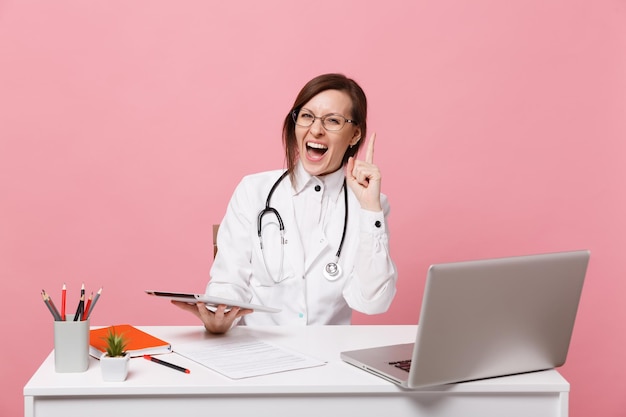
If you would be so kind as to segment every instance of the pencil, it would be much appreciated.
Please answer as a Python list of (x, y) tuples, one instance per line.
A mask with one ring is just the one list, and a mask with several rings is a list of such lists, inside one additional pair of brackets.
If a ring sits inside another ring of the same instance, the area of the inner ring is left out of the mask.
[(80, 320), (82, 314), (84, 303), (84, 294), (83, 294), (80, 299), (77, 308), (73, 321), (77, 321)]
[(87, 318), (89, 318), (102, 292), (102, 287), (101, 287), (96, 294), (94, 299), (93, 300), (87, 313)]
[(92, 292), (89, 297), (85, 306), (84, 313), (82, 316), (81, 320), (84, 320), (88, 319), (88, 311), (89, 311), (93, 296), (93, 292)]
[(81, 285), (81, 291), (80, 291), (82, 303), (79, 304), (80, 308), (80, 313), (79, 320), (82, 320), (84, 314), (85, 296), (85, 288), (84, 281)]
[(62, 290), (62, 298), (61, 313), (61, 317), (62, 321), (65, 321), (66, 319), (66, 302), (67, 290), (66, 285), (67, 284), (63, 283)]
[(155, 358), (150, 355), (143, 355), (144, 358), (151, 361), (171, 368), (188, 374), (190, 373), (190, 370), (171, 363)]
[(56, 319), (61, 320), (61, 316), (51, 298), (45, 291), (46, 290), (42, 290), (42, 291), (46, 298), (48, 303), (52, 309), (55, 317)]
[(57, 311), (56, 314), (50, 302), (49, 298), (47, 295), (44, 290), (42, 290), (41, 294), (44, 302), (48, 308), (53, 317), (55, 321), (60, 321), (61, 319)]

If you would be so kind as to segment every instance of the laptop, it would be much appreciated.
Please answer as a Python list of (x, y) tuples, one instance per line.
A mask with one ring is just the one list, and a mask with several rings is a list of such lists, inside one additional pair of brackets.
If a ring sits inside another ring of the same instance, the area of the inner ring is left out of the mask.
[(415, 343), (378, 347), (342, 352), (341, 360), (409, 389), (550, 369), (563, 365), (566, 359), (590, 254), (589, 250), (565, 252), (431, 265), (428, 272)]

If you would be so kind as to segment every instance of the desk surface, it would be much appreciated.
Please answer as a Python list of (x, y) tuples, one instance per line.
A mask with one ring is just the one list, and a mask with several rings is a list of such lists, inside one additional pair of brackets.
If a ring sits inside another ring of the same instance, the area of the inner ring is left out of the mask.
[[(90, 368), (84, 373), (54, 373), (54, 352), (49, 355), (24, 388), (26, 416), (36, 416), (48, 400), (61, 398), (78, 400), (115, 400), (149, 396), (164, 399), (181, 397), (212, 398), (211, 407), (217, 406), (216, 398), (249, 397), (270, 396), (274, 398), (306, 396), (350, 396), (367, 394), (379, 396), (425, 398), (426, 394), (465, 395), (473, 393), (524, 396), (531, 395), (541, 399), (553, 394), (556, 402), (552, 409), (559, 409), (558, 414), (536, 414), (566, 416), (569, 384), (556, 370), (552, 370), (434, 387), (415, 391), (405, 391), (393, 384), (345, 363), (339, 357), (340, 351), (390, 344), (413, 342), (417, 326), (396, 326), (238, 327), (232, 330), (232, 334), (245, 333), (329, 362), (324, 366), (238, 380), (232, 380), (176, 354), (159, 355), (159, 357), (190, 369), (190, 374), (181, 373), (139, 358), (131, 359), (128, 379), (123, 382), (103, 382), (98, 361), (90, 357)], [(153, 327), (137, 326), (171, 343), (175, 351), (177, 344), (217, 337), (206, 333), (201, 326), (171, 326)], [(68, 408), (58, 409), (68, 414)]]

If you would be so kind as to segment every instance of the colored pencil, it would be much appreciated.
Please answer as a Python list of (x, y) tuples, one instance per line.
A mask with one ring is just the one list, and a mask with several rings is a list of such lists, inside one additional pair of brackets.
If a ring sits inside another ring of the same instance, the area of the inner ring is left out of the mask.
[(87, 313), (87, 318), (89, 318), (102, 292), (102, 287), (101, 287), (96, 294), (91, 304), (88, 312)]
[(84, 313), (82, 316), (81, 320), (86, 320), (88, 317), (88, 313), (92, 302), (93, 296), (93, 292), (92, 292), (89, 297), (86, 304), (84, 309)]
[(53, 310), (55, 317), (61, 320), (61, 316), (52, 299), (45, 291), (46, 290), (42, 290), (42, 291), (45, 295), (47, 299), (49, 304)]
[(63, 283), (62, 290), (62, 298), (61, 313), (61, 317), (62, 321), (66, 321), (66, 308), (67, 290), (66, 285), (67, 284)]
[(61, 321), (61, 318), (58, 312), (54, 307), (49, 297), (46, 293), (45, 290), (42, 290), (41, 294), (44, 302), (48, 308), (53, 317), (55, 321)]
[(80, 292), (81, 296), (82, 304), (78, 304), (80, 305), (80, 313), (79, 320), (83, 320), (85, 301), (85, 288), (84, 281), (81, 285), (81, 290)]
[(77, 307), (76, 312), (74, 316), (74, 320), (72, 321), (77, 321), (81, 319), (84, 303), (84, 294), (83, 294), (80, 299)]

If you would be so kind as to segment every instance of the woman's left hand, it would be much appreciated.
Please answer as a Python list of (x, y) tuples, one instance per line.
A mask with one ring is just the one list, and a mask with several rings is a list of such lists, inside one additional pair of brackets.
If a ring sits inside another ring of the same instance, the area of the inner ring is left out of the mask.
[(374, 146), (376, 135), (374, 132), (370, 137), (367, 147), (365, 160), (358, 160), (353, 157), (349, 158), (346, 165), (346, 180), (348, 185), (352, 190), (356, 196), (362, 208), (371, 211), (381, 211), (382, 209), (380, 202), (381, 174), (378, 168), (373, 162)]
[(171, 303), (182, 309), (190, 312), (199, 318), (203, 323), (207, 331), (216, 334), (222, 334), (227, 332), (232, 327), (235, 320), (245, 315), (252, 313), (254, 310), (235, 307), (226, 312), (226, 305), (219, 305), (215, 312), (209, 310), (204, 303), (200, 302), (193, 304), (172, 300)]

